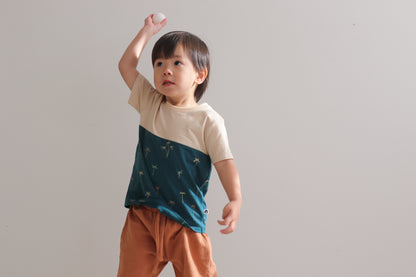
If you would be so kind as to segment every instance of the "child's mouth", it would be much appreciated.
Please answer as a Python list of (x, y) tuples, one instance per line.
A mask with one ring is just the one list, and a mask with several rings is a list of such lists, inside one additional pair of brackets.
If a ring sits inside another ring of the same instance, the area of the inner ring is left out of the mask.
[(165, 86), (175, 85), (174, 84), (174, 83), (168, 80), (164, 80), (166, 81), (163, 81), (162, 85)]

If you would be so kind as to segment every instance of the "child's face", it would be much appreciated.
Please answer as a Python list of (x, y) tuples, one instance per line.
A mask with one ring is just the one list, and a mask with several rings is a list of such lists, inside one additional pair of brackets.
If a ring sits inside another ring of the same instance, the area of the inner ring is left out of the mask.
[(178, 45), (175, 50), (173, 57), (169, 58), (160, 58), (155, 61), (154, 66), (154, 83), (157, 90), (166, 97), (169, 102), (174, 104), (186, 101), (194, 101), (194, 94), (196, 87), (204, 81), (205, 77), (204, 72), (200, 73), (196, 71), (192, 62), (181, 45)]

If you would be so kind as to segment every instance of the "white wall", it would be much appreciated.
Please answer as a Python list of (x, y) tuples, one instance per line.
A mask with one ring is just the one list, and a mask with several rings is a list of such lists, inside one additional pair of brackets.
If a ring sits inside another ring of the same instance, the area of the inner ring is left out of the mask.
[[(237, 232), (228, 236), (221, 235), (216, 222), (227, 199), (215, 174), (207, 198), (210, 208), (208, 227), (220, 276), (349, 277), (408, 277), (416, 275), (415, 169), (416, 161), (416, 81), (416, 22), (414, 1), (359, 0), (341, 1), (328, 0), (256, 1), (17, 1), (5, 0), (0, 5), (1, 62), (0, 237), (0, 276), (115, 276), (118, 264), (119, 240), (126, 213), (123, 203), (133, 165), (137, 136), (138, 113), (127, 104), (129, 92), (118, 71), (117, 64), (128, 45), (142, 26), (145, 16), (160, 10), (169, 17), (168, 25), (149, 44), (138, 67), (152, 81), (150, 49), (162, 33), (173, 30), (189, 30), (206, 41), (212, 53), (213, 66), (209, 89), (202, 101), (210, 104), (225, 118), (231, 145), (241, 177), (245, 199)], [(168, 266), (161, 276), (172, 276), (172, 269)]]

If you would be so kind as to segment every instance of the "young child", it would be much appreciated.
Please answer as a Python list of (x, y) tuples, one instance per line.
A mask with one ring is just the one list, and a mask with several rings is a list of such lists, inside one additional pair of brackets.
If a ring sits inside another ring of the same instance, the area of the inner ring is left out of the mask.
[(152, 60), (154, 71), (154, 88), (136, 69), (142, 50), (153, 35), (166, 25), (167, 19), (155, 25), (150, 14), (145, 20), (145, 24), (126, 50), (119, 63), (119, 70), (131, 92), (128, 103), (140, 113), (139, 137), (133, 170), (125, 201), (125, 207), (129, 209), (121, 237), (118, 277), (158, 276), (168, 262), (172, 263), (176, 276), (217, 276), (216, 267), (212, 259), (211, 244), (206, 232), (205, 223), (208, 212), (204, 198), (207, 190), (213, 163), (230, 201), (223, 210), (222, 220), (218, 220), (218, 224), (226, 226), (221, 232), (227, 235), (235, 230), (242, 202), (239, 177), (228, 142), (224, 121), (207, 103), (197, 104), (204, 93), (208, 82), (210, 66), (208, 49), (205, 43), (195, 36), (186, 32), (170, 32), (161, 37), (156, 43), (152, 52)]

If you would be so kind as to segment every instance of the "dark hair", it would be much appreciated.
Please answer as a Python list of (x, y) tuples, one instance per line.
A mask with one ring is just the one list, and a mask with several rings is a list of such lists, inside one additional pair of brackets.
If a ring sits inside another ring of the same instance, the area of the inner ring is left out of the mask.
[(152, 64), (154, 65), (155, 61), (160, 58), (169, 58), (173, 56), (177, 46), (181, 45), (191, 60), (196, 71), (200, 72), (206, 68), (208, 73), (203, 83), (199, 84), (196, 89), (194, 95), (196, 102), (200, 100), (204, 93), (208, 85), (210, 68), (210, 58), (209, 51), (207, 46), (201, 39), (194, 35), (188, 32), (182, 31), (174, 31), (165, 34), (156, 42), (153, 48), (152, 53)]

